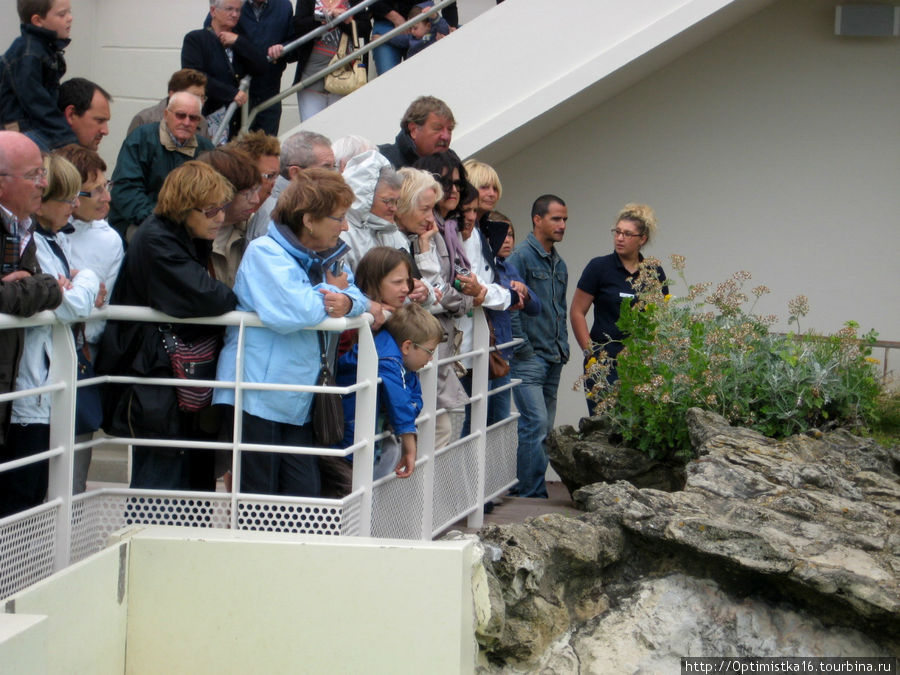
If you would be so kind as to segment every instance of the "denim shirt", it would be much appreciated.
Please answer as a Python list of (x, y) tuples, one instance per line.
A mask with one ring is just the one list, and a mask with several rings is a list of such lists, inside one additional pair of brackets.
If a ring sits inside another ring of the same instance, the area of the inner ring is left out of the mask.
[(533, 233), (524, 240), (507, 259), (523, 275), (525, 283), (541, 301), (542, 309), (540, 315), (532, 317), (523, 312), (511, 313), (513, 337), (521, 338), (525, 341), (515, 348), (515, 358), (527, 359), (536, 354), (550, 363), (566, 363), (569, 357), (566, 297), (568, 277), (566, 264), (553, 246), (548, 254)]

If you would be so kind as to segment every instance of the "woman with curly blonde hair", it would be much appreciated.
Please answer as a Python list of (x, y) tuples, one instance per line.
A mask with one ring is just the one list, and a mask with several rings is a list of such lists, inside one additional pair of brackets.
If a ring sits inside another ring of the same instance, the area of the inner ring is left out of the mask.
[[(657, 229), (656, 215), (651, 207), (645, 204), (629, 203), (618, 213), (611, 230), (615, 252), (591, 260), (582, 273), (570, 306), (570, 321), (574, 335), (583, 352), (586, 367), (591, 359), (600, 357), (602, 352), (614, 359), (621, 350), (623, 335), (617, 326), (622, 299), (635, 297), (635, 291), (632, 285), (643, 257), (641, 250), (655, 234)], [(589, 332), (587, 326), (586, 313), (593, 304), (594, 320)], [(587, 400), (589, 414), (593, 414), (597, 401), (588, 395)], [(613, 366), (607, 379), (611, 385), (618, 378)], [(589, 394), (595, 382), (589, 379), (585, 381), (585, 391)], [(658, 278), (665, 282), (666, 276), (662, 267), (657, 267)]]

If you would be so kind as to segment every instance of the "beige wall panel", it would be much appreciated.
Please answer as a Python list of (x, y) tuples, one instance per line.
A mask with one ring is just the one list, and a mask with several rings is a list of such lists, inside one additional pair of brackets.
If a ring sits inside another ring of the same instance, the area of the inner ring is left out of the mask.
[[(893, 39), (850, 39), (833, 36), (833, 3), (823, 0), (783, 0), (691, 52), (498, 166), (505, 191), (499, 208), (513, 217), (522, 236), (531, 228), (528, 215), (532, 199), (543, 192), (556, 192), (569, 203), (569, 230), (560, 250), (570, 269), (570, 296), (588, 259), (612, 251), (609, 230), (616, 211), (628, 201), (645, 201), (656, 208), (661, 225), (658, 240), (646, 248), (670, 270), (669, 253), (687, 255), (689, 281), (720, 281), (741, 268), (754, 274), (752, 285), (765, 284), (774, 291), (756, 308), (762, 313), (777, 313), (786, 320), (786, 300), (802, 292), (810, 298), (811, 312), (801, 327), (833, 332), (850, 318), (890, 340), (900, 340), (900, 301), (893, 281), (900, 244), (900, 140), (895, 115), (900, 106), (900, 41)], [(579, 393), (570, 391), (582, 365), (576, 356), (563, 372), (557, 423), (574, 423), (586, 409)]]

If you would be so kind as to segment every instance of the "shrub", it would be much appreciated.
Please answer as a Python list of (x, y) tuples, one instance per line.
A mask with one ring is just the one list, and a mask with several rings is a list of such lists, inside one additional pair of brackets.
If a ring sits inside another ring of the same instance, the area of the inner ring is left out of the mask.
[[(637, 300), (624, 300), (618, 325), (626, 336), (615, 364), (605, 357), (590, 363), (585, 377), (597, 382), (590, 394), (599, 399), (598, 414), (606, 418), (612, 431), (619, 433), (627, 444), (658, 458), (673, 456), (686, 462), (692, 455), (685, 419), (686, 409), (697, 406), (719, 413), (733, 424), (753, 428), (768, 436), (779, 438), (827, 424), (845, 426), (869, 425), (873, 419), (881, 389), (870, 353), (875, 334), (857, 335), (858, 325), (850, 321), (836, 335), (824, 336), (799, 332), (801, 319), (809, 312), (805, 295), (789, 301), (789, 324), (796, 324), (797, 333), (777, 334), (768, 330), (778, 317), (753, 314), (757, 299), (770, 291), (764, 286), (755, 286), (748, 296), (744, 289), (752, 275), (739, 271), (710, 292), (711, 284), (686, 285), (683, 256), (672, 256), (672, 266), (688, 289), (686, 297), (663, 296), (662, 287), (653, 270), (659, 261), (646, 258), (633, 284)], [(610, 387), (605, 376), (615, 367), (619, 379)]]

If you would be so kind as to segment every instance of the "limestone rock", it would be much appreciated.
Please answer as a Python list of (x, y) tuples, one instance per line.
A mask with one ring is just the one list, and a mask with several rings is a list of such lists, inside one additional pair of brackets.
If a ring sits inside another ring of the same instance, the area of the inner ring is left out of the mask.
[(612, 443), (596, 418), (584, 418), (578, 431), (570, 426), (563, 426), (553, 432), (548, 440), (548, 454), (551, 464), (571, 493), (581, 487), (599, 482), (611, 482), (626, 480), (637, 486), (667, 490), (678, 490), (683, 486), (684, 478), (683, 468), (679, 465), (652, 460), (646, 453)]
[(579, 519), (568, 518), (557, 513), (533, 519), (525, 524), (487, 526), (480, 535), (486, 543), (501, 550), (500, 559), (485, 564), (490, 576), (494, 577), (502, 588), (503, 604), (503, 628), (499, 635), (476, 634), (479, 643), (492, 660), (531, 662), (574, 623), (594, 617), (607, 607), (602, 590), (602, 569), (619, 559), (623, 546), (622, 531)]
[[(640, 468), (625, 480), (597, 482), (575, 490), (573, 497), (586, 513), (578, 517), (545, 516), (522, 525), (490, 526), (480, 533), (485, 546), (495, 552), (483, 567), (495, 590), (493, 631), (477, 636), (485, 657), (502, 672), (673, 672), (682, 655), (900, 655), (900, 453), (843, 431), (773, 440), (748, 430), (731, 428), (723, 418), (693, 409), (687, 419), (699, 458), (687, 465), (684, 489), (676, 493), (635, 485), (634, 477), (653, 471), (650, 461), (635, 460), (630, 466)], [(621, 470), (621, 448), (607, 451), (596, 427), (587, 434), (566, 428), (554, 437), (556, 466), (570, 487), (587, 481), (577, 474), (588, 468), (609, 481)]]
[(575, 501), (586, 510), (604, 514), (643, 540), (665, 548), (676, 548), (743, 574), (766, 575), (781, 592), (817, 605), (835, 607), (835, 614), (857, 617), (878, 630), (900, 625), (900, 551), (897, 546), (900, 529), (900, 485), (893, 454), (871, 441), (838, 431), (818, 439), (798, 435), (781, 442), (735, 430), (706, 412), (688, 412), (702, 456), (687, 466), (687, 480), (684, 492), (672, 493), (637, 489), (627, 483), (591, 485), (576, 492)]

